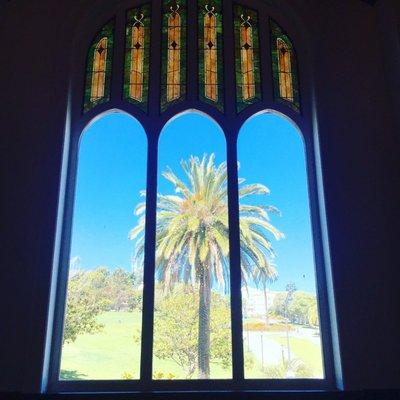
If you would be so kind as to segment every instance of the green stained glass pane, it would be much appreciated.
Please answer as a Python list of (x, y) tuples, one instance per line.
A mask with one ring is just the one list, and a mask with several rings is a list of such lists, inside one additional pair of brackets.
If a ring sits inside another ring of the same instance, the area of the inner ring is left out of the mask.
[(162, 60), (161, 83), (161, 111), (165, 111), (169, 106), (185, 99), (186, 93), (186, 43), (187, 21), (186, 0), (164, 0), (162, 14)]
[(237, 111), (240, 112), (251, 104), (255, 103), (261, 99), (260, 76), (259, 34), (258, 21), (258, 16), (256, 11), (239, 5), (234, 5), (234, 24), (235, 46), (235, 64), (236, 86), (236, 99)]
[(198, 0), (198, 46), (199, 68), (199, 95), (201, 100), (214, 106), (223, 112), (224, 102), (223, 67), (222, 20), (222, 4), (221, 0)]
[(298, 73), (296, 56), (294, 47), (289, 37), (286, 33), (276, 22), (271, 19), (270, 24), (271, 56), (274, 87), (274, 99), (287, 105), (294, 109), (296, 112), (300, 110), (299, 88), (298, 79)]
[(143, 111), (147, 111), (148, 102), (150, 49), (150, 25), (151, 9), (149, 3), (148, 4), (129, 10), (127, 14), (126, 31), (126, 40), (124, 74), (124, 86), (123, 95), (124, 99), (140, 107)]
[(113, 47), (114, 37), (114, 29), (115, 21), (113, 20), (102, 27), (102, 28), (95, 37), (92, 42), (87, 55), (85, 88), (84, 97), (84, 112), (88, 111), (99, 104), (109, 101), (110, 97), (110, 89)]

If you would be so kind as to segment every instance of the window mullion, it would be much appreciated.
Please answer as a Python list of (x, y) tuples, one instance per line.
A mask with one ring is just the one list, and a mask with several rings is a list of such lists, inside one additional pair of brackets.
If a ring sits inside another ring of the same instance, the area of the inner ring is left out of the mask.
[(272, 92), (271, 88), (273, 87), (272, 75), (271, 60), (270, 37), (270, 31), (269, 18), (267, 14), (262, 10), (260, 10), (259, 15), (259, 33), (260, 47), (259, 51), (260, 57), (261, 85), (262, 98), (264, 102), (267, 102), (267, 104), (271, 104), (273, 100), (272, 97)]
[(160, 28), (162, 23), (162, 0), (155, 0), (151, 2), (151, 18), (150, 47), (151, 45), (150, 54), (150, 62), (149, 91), (148, 108), (150, 117), (155, 119), (159, 118), (161, 93), (161, 43), (162, 29)]
[(233, 18), (233, 14), (232, 3), (229, 1), (223, 1), (222, 5), (223, 9), (223, 19), (222, 23), (223, 27), (223, 52), (224, 90), (225, 106), (224, 104), (225, 116), (228, 118), (232, 116), (236, 116), (236, 105), (235, 101), (236, 97), (236, 90), (234, 66), (234, 59), (235, 61), (234, 51)]
[(187, 33), (186, 48), (181, 50), (187, 52), (187, 58), (186, 56), (187, 64), (186, 72), (187, 98), (189, 100), (198, 100), (198, 67), (197, 50), (198, 46), (197, 37), (197, 1), (187, 1), (187, 21), (192, 21), (192, 23), (187, 22)]
[(157, 148), (158, 142), (157, 135), (147, 132), (148, 136), (148, 163), (147, 174), (146, 207), (144, 268), (143, 283), (142, 327), (141, 350), (140, 380), (146, 385), (152, 381), (153, 341), (154, 303), (155, 258), (156, 244), (155, 240), (156, 234), (156, 213), (157, 191)]
[(243, 341), (242, 310), (241, 287), (240, 241), (239, 213), (238, 190), (237, 153), (236, 145), (237, 132), (231, 132), (227, 136), (227, 160), (228, 182), (228, 200), (229, 232), (230, 264), (231, 306), (232, 340), (232, 351), (233, 379), (237, 384), (244, 380), (244, 368)]
[(119, 101), (122, 99), (123, 79), (123, 71), (124, 49), (124, 40), (120, 38), (124, 38), (125, 26), (125, 12), (120, 10), (117, 15), (114, 34), (113, 55), (112, 73), (111, 80), (111, 99), (115, 101)]

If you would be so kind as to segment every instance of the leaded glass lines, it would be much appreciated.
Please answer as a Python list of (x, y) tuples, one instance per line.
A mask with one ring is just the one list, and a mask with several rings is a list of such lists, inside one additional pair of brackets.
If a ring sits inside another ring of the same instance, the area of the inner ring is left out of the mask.
[(169, 102), (178, 99), (180, 95), (180, 63), (181, 41), (181, 19), (179, 13), (179, 5), (176, 5), (175, 9), (171, 6), (171, 12), (168, 18), (168, 53), (167, 76), (167, 101)]
[(279, 82), (280, 96), (286, 100), (293, 101), (293, 88), (292, 84), (291, 61), (290, 51), (284, 41), (280, 37), (277, 40), (277, 50), (279, 62)]
[[(197, 0), (197, 21), (198, 99), (215, 107), (220, 111), (224, 111), (224, 97), (222, 0)], [(185, 100), (187, 88), (187, 5), (186, 0), (162, 0), (162, 11), (161, 68), (160, 106), (162, 112), (175, 103)], [(137, 106), (147, 113), (149, 98), (151, 5), (147, 3), (127, 11), (126, 22), (123, 99)], [(261, 90), (259, 34), (259, 21), (257, 11), (238, 4), (233, 4), (234, 16), (235, 75), (236, 83), (236, 111), (239, 112), (262, 99)], [(299, 89), (296, 54), (290, 38), (282, 28), (274, 21), (270, 19), (270, 45), (273, 79), (273, 100), (282, 103), (297, 111), (300, 109)], [(83, 111), (87, 111), (99, 104), (110, 100), (111, 74), (115, 23), (113, 19), (102, 28), (93, 40), (87, 54), (86, 78)]]
[(270, 36), (272, 68), (274, 85), (274, 100), (284, 103), (299, 112), (300, 107), (297, 68), (297, 63), (294, 48), (290, 39), (280, 26), (274, 21), (270, 19)]
[(235, 64), (236, 86), (236, 106), (237, 112), (241, 111), (250, 105), (261, 99), (260, 74), (259, 44), (258, 33), (258, 16), (256, 11), (239, 5), (234, 5), (234, 22), (235, 44)]
[(94, 58), (93, 65), (92, 77), (91, 90), (90, 101), (94, 102), (104, 97), (105, 81), (106, 70), (107, 48), (107, 37), (103, 37), (98, 43), (95, 48), (93, 58)]
[(249, 100), (255, 96), (254, 64), (253, 59), (253, 51), (252, 28), (250, 18), (251, 17), (247, 16), (246, 20), (242, 14), (241, 17), (242, 21), (240, 29), (241, 62), (242, 84), (242, 95), (244, 100)]
[(222, 53), (223, 49), (222, 38), (222, 5), (221, 0), (198, 0), (198, 45), (199, 67), (199, 98), (203, 101), (216, 107), (223, 112), (223, 72)]
[(161, 91), (161, 111), (165, 111), (169, 106), (185, 98), (186, 90), (186, 34), (187, 30), (186, 23), (186, 0), (163, 0), (162, 52)]
[(147, 111), (150, 59), (150, 5), (142, 5), (144, 6), (129, 10), (127, 14), (126, 35), (125, 66), (124, 89), (124, 98), (130, 102), (140, 107), (143, 111)]
[(114, 34), (114, 20), (113, 20), (103, 26), (93, 40), (87, 54), (86, 73), (83, 111), (86, 112), (101, 103), (107, 102), (110, 98), (110, 85), (111, 77), (112, 57)]
[(205, 66), (204, 70), (205, 78), (205, 96), (212, 101), (217, 101), (218, 97), (218, 92), (217, 87), (218, 83), (217, 70), (217, 36), (216, 17), (214, 13), (214, 7), (209, 7), (207, 4), (205, 7), (207, 11), (204, 16), (204, 52)]
[(142, 101), (143, 93), (143, 65), (144, 59), (143, 55), (144, 45), (144, 28), (142, 23), (140, 19), (144, 18), (142, 13), (139, 20), (137, 20), (133, 26), (132, 31), (132, 40), (133, 46), (131, 52), (131, 59), (130, 82), (130, 97), (138, 101)]

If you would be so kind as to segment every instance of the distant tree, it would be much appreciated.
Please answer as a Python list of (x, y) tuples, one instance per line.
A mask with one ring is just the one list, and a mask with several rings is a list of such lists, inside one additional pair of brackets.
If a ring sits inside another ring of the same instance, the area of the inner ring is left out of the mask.
[[(304, 324), (316, 325), (310, 322), (310, 316), (313, 312), (312, 309), (318, 318), (316, 295), (309, 293), (300, 291), (296, 291), (293, 295), (292, 301), (287, 306), (287, 318), (293, 323), (301, 324), (306, 325)], [(273, 312), (278, 315), (285, 317), (285, 308), (286, 292), (280, 292), (275, 296), (274, 301), (272, 307)], [(315, 316), (313, 320), (315, 323)]]
[(135, 275), (121, 268), (118, 268), (112, 272), (107, 283), (105, 296), (109, 302), (109, 308), (114, 311), (132, 310), (141, 307), (142, 297), (142, 290), (135, 288)]
[(294, 294), (293, 300), (288, 307), (288, 317), (291, 322), (304, 325), (308, 324), (308, 318), (309, 310), (312, 306), (316, 304), (316, 297), (309, 293), (299, 291)]
[(97, 315), (103, 310), (97, 299), (93, 291), (85, 284), (84, 273), (79, 272), (70, 278), (68, 285), (68, 292), (64, 327), (63, 342), (64, 343), (74, 342), (78, 335), (85, 333), (95, 333), (102, 329), (103, 325), (99, 324), (96, 319)]
[(316, 301), (315, 300), (315, 304), (314, 304), (309, 308), (308, 313), (308, 322), (311, 326), (318, 327), (319, 327), (319, 320), (318, 309)]
[(275, 266), (270, 262), (265, 269), (256, 269), (254, 273), (254, 280), (258, 288), (260, 285), (263, 291), (264, 300), (265, 316), (264, 315), (266, 326), (269, 322), (268, 317), (269, 309), (268, 311), (269, 306), (268, 302), (267, 287), (268, 283), (272, 283), (276, 281), (278, 277), (278, 272)]
[(140, 281), (139, 276), (120, 268), (118, 268), (111, 272), (109, 268), (103, 266), (92, 270), (86, 271), (80, 270), (73, 273), (69, 279), (63, 342), (71, 342), (75, 341), (78, 335), (85, 333), (95, 333), (101, 329), (102, 325), (98, 323), (96, 319), (98, 314), (105, 311), (126, 311), (140, 308), (142, 303), (142, 291), (136, 282)]

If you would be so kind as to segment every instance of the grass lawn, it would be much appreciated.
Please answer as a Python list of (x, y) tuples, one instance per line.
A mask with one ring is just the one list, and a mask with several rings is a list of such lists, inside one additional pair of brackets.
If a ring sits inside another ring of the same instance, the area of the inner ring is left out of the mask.
[[(107, 312), (99, 315), (98, 321), (104, 325), (103, 331), (93, 334), (84, 334), (79, 336), (75, 342), (64, 345), (62, 353), (61, 370), (61, 379), (122, 379), (124, 373), (130, 373), (134, 379), (139, 379), (140, 363), (140, 343), (134, 339), (141, 327), (141, 313), (137, 311), (131, 312)], [(178, 378), (185, 378), (185, 371), (172, 360), (162, 360), (155, 357), (153, 362), (154, 372), (172, 373)], [(211, 378), (231, 378), (231, 369), (224, 369), (219, 365), (211, 364)]]
[[(303, 339), (294, 337), (290, 337), (290, 344), (291, 350), (295, 358), (301, 359), (306, 365), (312, 369), (313, 376), (317, 378), (323, 378), (323, 368), (322, 364), (321, 347), (307, 339)], [(286, 346), (286, 336), (276, 336), (274, 339), (280, 344)]]

